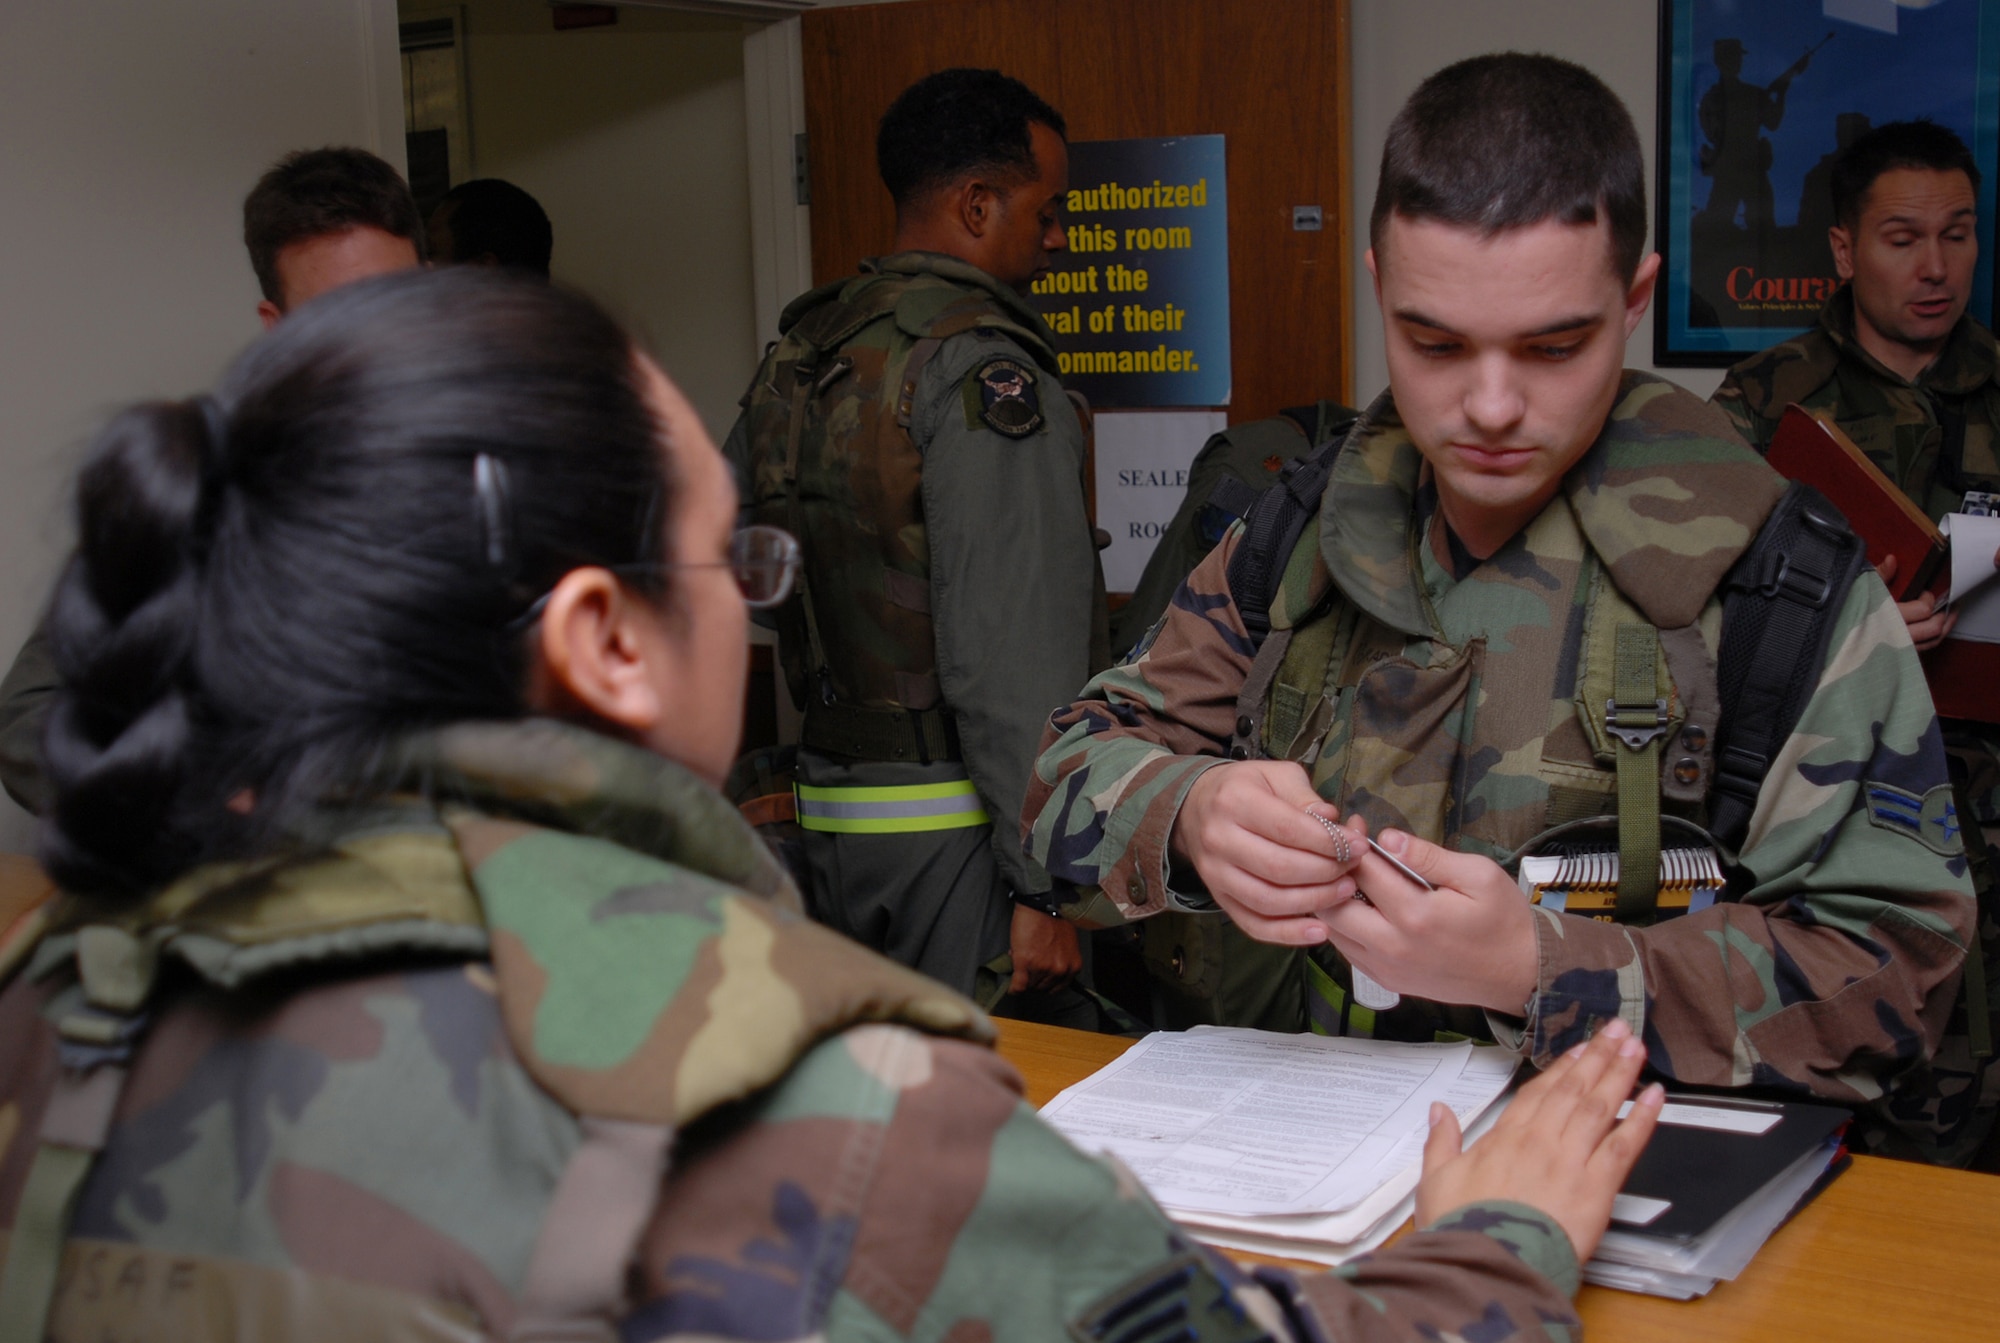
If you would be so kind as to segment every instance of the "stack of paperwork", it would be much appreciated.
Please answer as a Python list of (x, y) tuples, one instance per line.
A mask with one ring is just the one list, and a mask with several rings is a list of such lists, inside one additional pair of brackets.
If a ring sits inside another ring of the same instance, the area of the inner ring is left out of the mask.
[[(1471, 1141), (1486, 1132), (1501, 1113), (1519, 1058), (1491, 1045), (1402, 1043), (1204, 1027), (1185, 1032), (1149, 1034), (1103, 1069), (1055, 1097), (1041, 1115), (1079, 1147), (1114, 1157), (1130, 1169), (1177, 1222), (1216, 1247), (1334, 1265), (1379, 1246), (1411, 1215), (1432, 1101), (1449, 1104)], [(1612, 1226), (1582, 1273), (1587, 1282), (1677, 1299), (1699, 1296), (1740, 1272), (1838, 1159), (1846, 1112), (1835, 1107), (1670, 1094), (1654, 1137), (1615, 1201)]]
[(1041, 1116), (1082, 1148), (1112, 1155), (1132, 1170), (1173, 1218), (1212, 1244), (1334, 1265), (1381, 1244), (1410, 1213), (1432, 1101), (1445, 1101), (1473, 1135), (1489, 1125), (1520, 1060), (1510, 1051), (1467, 1044), (1417, 1044), (1204, 1027), (1186, 1032), (1147, 1035), (1118, 1059), (1050, 1101)]

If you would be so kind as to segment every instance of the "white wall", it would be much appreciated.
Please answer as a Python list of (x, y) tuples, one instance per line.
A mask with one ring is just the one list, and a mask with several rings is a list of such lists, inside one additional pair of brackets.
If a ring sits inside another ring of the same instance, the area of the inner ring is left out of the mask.
[[(1633, 115), (1646, 157), (1649, 213), (1654, 208), (1658, 6), (1650, 0), (1351, 0), (1353, 205), (1355, 304), (1353, 312), (1355, 397), (1363, 405), (1387, 384), (1382, 326), (1362, 258), (1367, 246), (1366, 225), (1386, 131), (1397, 110), (1425, 76), (1458, 59), (1500, 50), (1543, 52), (1580, 63), (1595, 72), (1622, 98)], [(1656, 370), (1706, 397), (1721, 380), (1722, 370), (1676, 368)], [(1627, 366), (1652, 370), (1653, 323), (1650, 313), (1628, 344)]]
[[(88, 436), (111, 409), (134, 398), (187, 395), (207, 386), (258, 327), (253, 309), (259, 295), (240, 240), (242, 199), (261, 171), (289, 149), (359, 143), (402, 165), (401, 106), (393, 0), (181, 0), (172, 4), (126, 3), (0, 4), (0, 440), (0, 658), (8, 659), (36, 621), (68, 539), (66, 481)], [(0, 850), (21, 851), (33, 843), (29, 818), (0, 798)]]
[[(514, 182), (538, 198), (552, 220), (555, 277), (589, 292), (627, 323), (689, 395), (718, 442), (733, 422), (759, 348), (754, 327), (743, 57), (744, 25), (736, 21), (623, 8), (614, 26), (557, 32), (543, 0), (463, 0), (468, 37), (466, 55), (474, 172)], [(405, 9), (433, 8), (436, 0), (404, 0)]]

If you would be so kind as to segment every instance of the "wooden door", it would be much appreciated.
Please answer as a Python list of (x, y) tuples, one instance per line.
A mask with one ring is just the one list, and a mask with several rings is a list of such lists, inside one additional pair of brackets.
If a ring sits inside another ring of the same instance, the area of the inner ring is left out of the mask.
[[(874, 166), (874, 128), (896, 94), (924, 75), (956, 64), (997, 68), (1027, 83), (1064, 114), (1072, 141), (1220, 133), (1226, 136), (1229, 192), (1232, 424), (1328, 396), (1350, 400), (1347, 27), (1346, 0), (971, 0), (907, 0), (901, 3), (812, 11), (803, 16), (803, 50), (812, 198), (812, 258), (816, 283), (838, 278), (892, 245), (893, 209)], [(1321, 206), (1326, 225), (1316, 233), (1293, 229), (1293, 206)]]

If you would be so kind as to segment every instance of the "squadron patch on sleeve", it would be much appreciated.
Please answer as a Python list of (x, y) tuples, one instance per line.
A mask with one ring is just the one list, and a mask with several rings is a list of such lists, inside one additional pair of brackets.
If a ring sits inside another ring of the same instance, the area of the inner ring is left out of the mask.
[(1023, 438), (1038, 431), (1044, 423), (1034, 372), (1018, 361), (1001, 357), (984, 364), (967, 383), (967, 407), (980, 424), (1010, 438)]

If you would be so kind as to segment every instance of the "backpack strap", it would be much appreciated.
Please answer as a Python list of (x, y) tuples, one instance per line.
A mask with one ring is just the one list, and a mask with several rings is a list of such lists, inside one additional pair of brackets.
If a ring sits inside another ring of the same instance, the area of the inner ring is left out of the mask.
[(1244, 622), (1253, 646), (1259, 649), (1270, 632), (1269, 612), (1290, 558), (1309, 521), (1317, 515), (1337, 456), (1346, 439), (1344, 435), (1287, 464), (1280, 474), (1278, 483), (1261, 494), (1244, 517), (1245, 533), (1232, 556), (1227, 575), (1231, 596)]
[(1791, 482), (1755, 540), (1725, 578), (1723, 626), (1717, 676), (1721, 713), (1709, 805), (1710, 831), (1729, 848), (1739, 848), (1747, 834), (1763, 781), (1816, 687), (1838, 613), (1866, 560), (1864, 547), (1835, 507), (1810, 486)]
[(545, 1213), (526, 1269), (519, 1311), (506, 1336), (508, 1343), (617, 1343), (618, 1324), (628, 1305), (627, 1281), (669, 1167), (669, 1156), (676, 1129), (672, 1126), (583, 1117), (580, 1142), (563, 1170)]
[[(1311, 405), (1287, 408), (1280, 412), (1280, 417), (1294, 425), (1315, 450), (1344, 437), (1359, 416), (1359, 412), (1338, 402), (1323, 400)], [(1264, 490), (1232, 475), (1224, 475), (1216, 480), (1205, 502), (1232, 519), (1246, 518)]]
[(129, 1064), (150, 1020), (143, 1006), (153, 984), (157, 962), (154, 944), (111, 926), (88, 926), (78, 931), (76, 955), (83, 992), (67, 991), (74, 1004), (58, 1018), (60, 1073), (42, 1115), (38, 1144), (19, 1202), (0, 1285), (0, 1338), (43, 1339), (78, 1195), (107, 1139), (129, 1072)]

